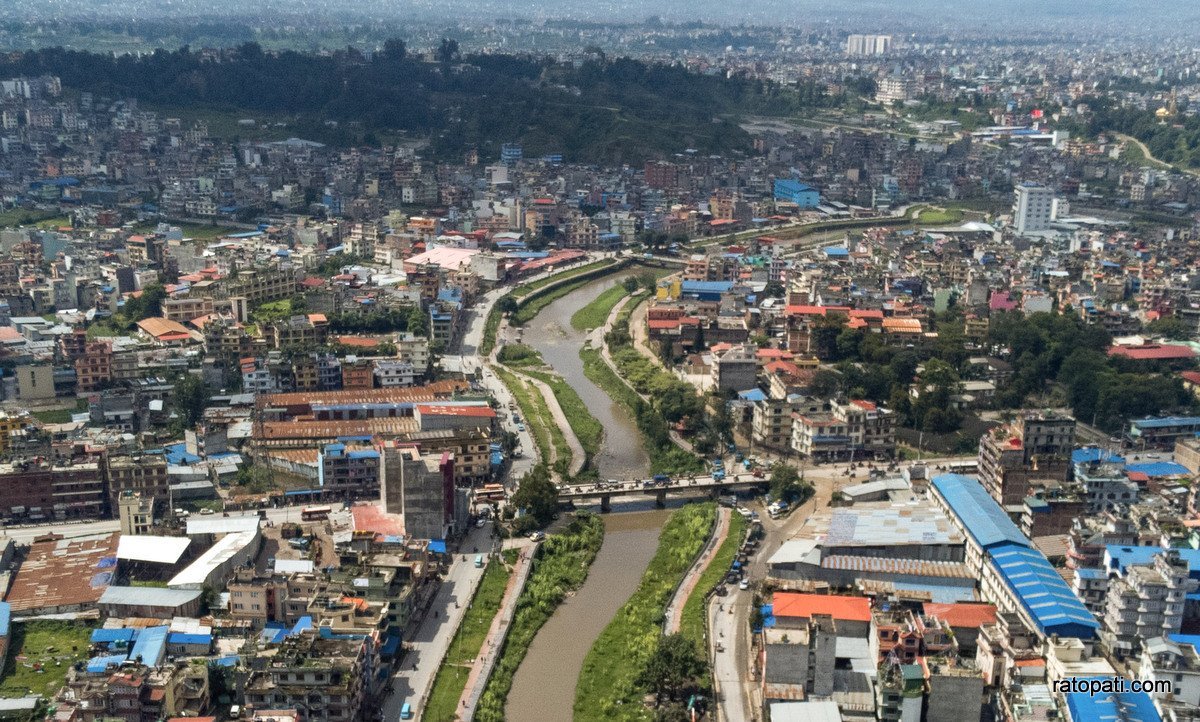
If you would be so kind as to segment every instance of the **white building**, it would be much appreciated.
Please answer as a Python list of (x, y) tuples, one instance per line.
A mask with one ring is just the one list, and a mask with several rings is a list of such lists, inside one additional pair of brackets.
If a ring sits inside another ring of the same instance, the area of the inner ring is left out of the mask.
[(1054, 203), (1054, 193), (1052, 189), (1034, 183), (1022, 183), (1014, 189), (1013, 222), (1018, 234), (1049, 230), (1052, 218)]
[(850, 34), (846, 42), (846, 53), (850, 56), (875, 56), (887, 54), (893, 48), (893, 36), (889, 35), (857, 34)]

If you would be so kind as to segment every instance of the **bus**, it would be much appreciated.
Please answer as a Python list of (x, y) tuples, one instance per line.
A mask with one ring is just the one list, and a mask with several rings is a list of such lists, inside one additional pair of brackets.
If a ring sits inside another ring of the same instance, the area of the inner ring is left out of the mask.
[(975, 459), (969, 461), (953, 462), (946, 464), (946, 470), (951, 473), (966, 475), (972, 475), (978, 473), (978, 463)]
[(502, 484), (487, 484), (475, 490), (474, 494), (476, 502), (487, 501), (503, 501), (506, 497), (506, 493)]
[(330, 506), (313, 506), (303, 508), (301, 512), (301, 517), (302, 521), (322, 521), (328, 519), (332, 510)]

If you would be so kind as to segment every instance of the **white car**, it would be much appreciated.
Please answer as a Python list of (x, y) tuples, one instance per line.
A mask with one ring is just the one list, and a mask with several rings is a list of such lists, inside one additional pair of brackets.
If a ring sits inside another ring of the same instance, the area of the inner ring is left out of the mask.
[(536, 531), (530, 534), (530, 539), (535, 542), (539, 542), (545, 539), (546, 534), (542, 531)]
[(738, 585), (740, 590), (747, 590), (749, 586), (749, 582), (747, 578), (742, 578)]

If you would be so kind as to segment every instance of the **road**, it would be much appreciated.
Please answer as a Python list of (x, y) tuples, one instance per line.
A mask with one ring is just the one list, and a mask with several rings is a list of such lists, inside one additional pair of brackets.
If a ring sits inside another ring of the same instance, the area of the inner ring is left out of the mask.
[[(727, 722), (762, 719), (756, 679), (752, 674), (751, 635), (749, 627), (753, 588), (766, 577), (765, 560), (793, 535), (816, 510), (828, 506), (835, 492), (844, 487), (870, 480), (862, 464), (853, 470), (847, 462), (804, 467), (804, 478), (814, 486), (814, 495), (810, 500), (779, 520), (771, 520), (758, 499), (746, 506), (759, 512), (765, 536), (746, 568), (752, 590), (742, 591), (733, 589), (724, 597), (713, 596), (708, 611), (712, 636), (710, 652), (718, 690), (717, 700), (718, 718)], [(974, 460), (973, 456), (928, 458), (922, 461), (931, 476), (939, 473), (935, 467), (952, 462)], [(716, 651), (717, 642), (725, 648), (723, 652)]]
[(408, 650), (402, 658), (399, 670), (392, 676), (392, 691), (383, 702), (383, 720), (399, 720), (401, 708), (406, 701), (412, 705), (415, 719), (419, 719), (435, 675), (484, 573), (484, 568), (476, 568), (474, 564), (475, 548), (482, 552), (491, 549), (491, 524), (479, 528), (473, 528), (461, 545), (459, 553), (454, 555), (447, 574), (438, 582), (440, 586), (421, 625), (413, 635), (404, 641)]

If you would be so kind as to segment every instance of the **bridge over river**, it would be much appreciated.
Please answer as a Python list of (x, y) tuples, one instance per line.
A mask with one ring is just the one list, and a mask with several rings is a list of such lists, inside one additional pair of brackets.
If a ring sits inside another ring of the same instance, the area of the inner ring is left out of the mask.
[(586, 484), (564, 485), (559, 488), (559, 502), (601, 501), (601, 511), (609, 511), (612, 498), (626, 496), (653, 497), (661, 507), (669, 494), (688, 494), (705, 493), (716, 496), (723, 492), (730, 492), (768, 485), (769, 479), (746, 472), (728, 475), (719, 479), (709, 475), (701, 475), (657, 481), (652, 479), (605, 481)]

